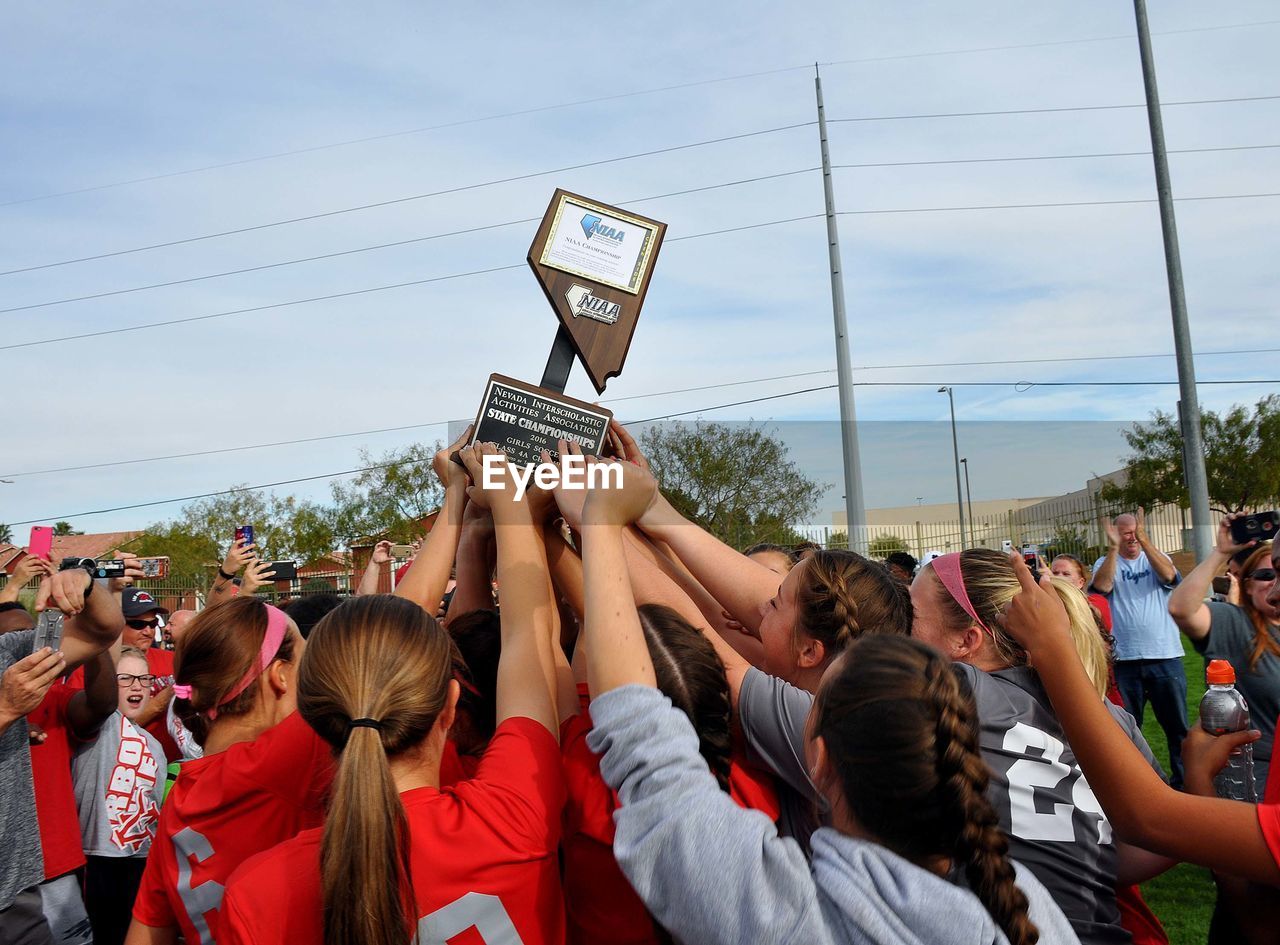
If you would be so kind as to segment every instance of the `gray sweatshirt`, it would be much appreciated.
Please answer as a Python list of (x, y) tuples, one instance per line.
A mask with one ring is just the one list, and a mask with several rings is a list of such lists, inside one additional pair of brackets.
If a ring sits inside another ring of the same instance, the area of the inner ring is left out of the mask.
[[(813, 835), (813, 867), (793, 840), (779, 837), (772, 821), (760, 812), (741, 809), (720, 789), (698, 752), (698, 739), (688, 719), (654, 688), (627, 685), (592, 700), (593, 730), (587, 738), (592, 750), (602, 755), (601, 770), (606, 782), (620, 794), (614, 851), (622, 870), (656, 919), (680, 941), (691, 943), (792, 943), (806, 945), (1002, 945), (1008, 941), (977, 898), (969, 891), (912, 864), (880, 846), (823, 827)], [(1042, 945), (1078, 945), (1078, 940), (1059, 908), (1029, 872), (1018, 869), (1018, 885), (1028, 897)]]

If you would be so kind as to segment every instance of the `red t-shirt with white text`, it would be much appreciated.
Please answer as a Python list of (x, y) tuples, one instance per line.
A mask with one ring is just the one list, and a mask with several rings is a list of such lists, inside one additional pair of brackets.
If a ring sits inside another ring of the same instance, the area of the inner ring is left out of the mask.
[[(536, 945), (564, 942), (564, 920), (557, 854), (565, 789), (556, 740), (542, 725), (528, 718), (513, 718), (500, 723), (473, 778), (442, 789), (424, 787), (401, 793), (411, 846), (410, 867), (418, 910), (418, 940), (485, 945), (513, 942)], [(324, 937), (320, 863), (322, 829), (309, 830), (243, 865), (229, 882), (219, 928), (219, 945), (263, 945), (322, 942)]]
[(245, 860), (323, 822), (324, 801), (332, 778), (332, 751), (295, 712), (251, 742), (239, 743), (213, 755), (184, 763), (161, 811), (160, 821), (133, 910), (134, 919), (149, 927), (179, 927), (187, 945), (211, 945), (219, 937), (219, 912), (227, 879)]

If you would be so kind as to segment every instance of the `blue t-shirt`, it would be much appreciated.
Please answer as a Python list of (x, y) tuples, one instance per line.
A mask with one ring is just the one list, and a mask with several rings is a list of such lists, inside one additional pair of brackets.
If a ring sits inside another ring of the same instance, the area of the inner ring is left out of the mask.
[[(1181, 658), (1184, 654), (1179, 631), (1168, 611), (1168, 600), (1172, 590), (1181, 580), (1176, 570), (1172, 582), (1164, 583), (1152, 566), (1146, 553), (1141, 551), (1136, 559), (1128, 559), (1117, 555), (1113, 587), (1105, 596), (1111, 608), (1116, 660), (1159, 659)], [(1095, 574), (1106, 559), (1101, 557), (1094, 565)]]

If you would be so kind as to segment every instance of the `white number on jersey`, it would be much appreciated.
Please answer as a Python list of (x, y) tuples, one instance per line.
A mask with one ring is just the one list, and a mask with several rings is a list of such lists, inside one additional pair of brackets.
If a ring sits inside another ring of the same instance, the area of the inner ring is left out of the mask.
[(523, 945), (516, 928), (498, 897), (492, 895), (470, 892), (449, 904), (418, 920), (416, 945), (447, 945), (448, 940), (472, 927), (476, 928), (486, 945)]
[(213, 941), (204, 914), (220, 909), (224, 893), (224, 886), (211, 879), (193, 888), (191, 884), (192, 872), (191, 857), (202, 863), (213, 855), (214, 851), (205, 837), (191, 827), (186, 827), (173, 836), (177, 866), (177, 891), (190, 922), (203, 945), (210, 945)]
[[(1024, 756), (1029, 748), (1042, 751), (1042, 757), (1024, 757), (1011, 765), (1008, 774), (1012, 834), (1026, 840), (1076, 842), (1073, 814), (1076, 809), (1097, 816), (1098, 844), (1106, 844), (1112, 841), (1111, 826), (1078, 766), (1069, 766), (1060, 760), (1065, 748), (1062, 742), (1045, 732), (1018, 721), (1007, 731), (1003, 743), (1003, 750)], [(1070, 793), (1072, 803), (1054, 803), (1052, 811), (1046, 812), (1037, 809), (1035, 802), (1035, 788), (1052, 790), (1074, 775), (1075, 780)]]

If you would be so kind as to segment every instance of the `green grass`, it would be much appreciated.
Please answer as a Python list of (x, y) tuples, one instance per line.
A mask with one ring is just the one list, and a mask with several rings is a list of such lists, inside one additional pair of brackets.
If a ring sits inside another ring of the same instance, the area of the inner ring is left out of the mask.
[[(1209, 871), (1199, 867), (1182, 864), (1142, 886), (1143, 895), (1151, 909), (1162, 921), (1172, 945), (1201, 945), (1206, 941), (1216, 895), (1214, 883)], [(1204, 691), (1204, 661), (1184, 639), (1184, 661), (1188, 682), (1188, 710), (1192, 720), (1197, 716), (1199, 703)], [(1168, 772), (1168, 751), (1165, 737), (1148, 706), (1142, 729), (1154, 755)]]

